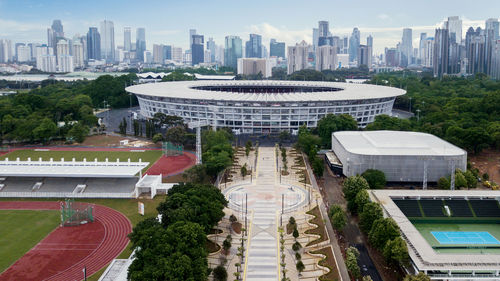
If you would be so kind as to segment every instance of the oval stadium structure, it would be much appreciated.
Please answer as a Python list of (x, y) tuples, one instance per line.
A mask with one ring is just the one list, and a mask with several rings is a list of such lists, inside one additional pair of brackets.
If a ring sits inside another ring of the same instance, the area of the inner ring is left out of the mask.
[(349, 114), (357, 120), (359, 127), (363, 127), (374, 121), (375, 116), (383, 114), (390, 115), (396, 97), (405, 94), (404, 90), (390, 87), (373, 85), (329, 82), (281, 81), (267, 80), (263, 81), (190, 81), (153, 83), (136, 85), (125, 88), (128, 92), (136, 95), (139, 102), (141, 114), (147, 118), (152, 118), (158, 112), (182, 117), (187, 122), (205, 120), (209, 123), (218, 127), (227, 127), (244, 134), (266, 134), (297, 130), (301, 126), (316, 127), (318, 120), (329, 114)]

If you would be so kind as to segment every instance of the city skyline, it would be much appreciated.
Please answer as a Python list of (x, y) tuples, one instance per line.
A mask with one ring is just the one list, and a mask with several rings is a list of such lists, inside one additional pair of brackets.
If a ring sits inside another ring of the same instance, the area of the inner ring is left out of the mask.
[[(303, 41), (312, 43), (312, 28), (317, 26), (318, 21), (323, 20), (329, 21), (332, 34), (340, 36), (351, 34), (353, 28), (358, 26), (362, 38), (372, 35), (374, 39), (373, 48), (375, 54), (383, 53), (385, 47), (394, 47), (401, 39), (403, 28), (411, 28), (413, 32), (413, 45), (418, 46), (418, 35), (423, 32), (433, 34), (435, 28), (441, 27), (448, 16), (456, 15), (462, 19), (464, 31), (471, 27), (484, 27), (485, 19), (498, 16), (483, 13), (486, 1), (477, 1), (473, 3), (463, 3), (451, 5), (451, 1), (442, 1), (428, 5), (423, 15), (421, 6), (397, 12), (390, 4), (396, 1), (381, 1), (376, 5), (362, 1), (370, 12), (353, 10), (357, 13), (345, 13), (350, 7), (345, 3), (332, 4), (327, 1), (313, 1), (319, 5), (331, 5), (337, 11), (333, 14), (322, 11), (301, 16), (301, 21), (294, 20), (295, 14), (312, 9), (310, 5), (306, 5), (297, 1), (289, 1), (280, 6), (279, 13), (271, 16), (269, 11), (276, 7), (277, 3), (267, 3), (261, 14), (252, 14), (254, 7), (244, 13), (239, 12), (237, 7), (223, 5), (226, 1), (209, 4), (204, 2), (188, 3), (155, 3), (155, 9), (146, 8), (146, 12), (142, 10), (128, 9), (129, 5), (125, 3), (114, 1), (99, 4), (99, 9), (88, 14), (85, 12), (94, 7), (92, 1), (83, 3), (69, 3), (62, 1), (12, 1), (0, 0), (0, 38), (10, 39), (15, 42), (46, 42), (46, 30), (51, 24), (53, 19), (61, 19), (66, 36), (70, 37), (76, 34), (85, 35), (89, 27), (99, 27), (102, 21), (106, 20), (114, 22), (116, 46), (123, 45), (124, 27), (132, 27), (132, 40), (135, 42), (137, 28), (142, 27), (146, 29), (147, 50), (152, 50), (152, 44), (168, 44), (188, 49), (188, 29), (197, 29), (198, 34), (214, 38), (217, 45), (223, 45), (225, 36), (234, 35), (247, 39), (250, 33), (261, 34), (263, 44), (267, 46), (271, 37), (283, 42), (288, 46)], [(168, 10), (191, 8), (194, 16), (186, 18), (173, 12), (166, 17), (154, 17), (168, 6)], [(500, 3), (488, 3), (487, 12), (500, 8)], [(224, 16), (215, 21), (211, 12)], [(236, 19), (237, 23), (228, 25), (227, 22)], [(255, 6), (264, 7), (258, 4), (263, 1), (256, 1)], [(296, 8), (304, 5), (304, 10)], [(447, 9), (439, 9), (447, 5)], [(384, 10), (377, 6), (384, 6)]]

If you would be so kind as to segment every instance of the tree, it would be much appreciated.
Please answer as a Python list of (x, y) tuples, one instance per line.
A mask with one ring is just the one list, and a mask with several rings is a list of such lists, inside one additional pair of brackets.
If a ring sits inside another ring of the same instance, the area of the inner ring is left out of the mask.
[(461, 171), (459, 170), (458, 169), (455, 173), (455, 187), (458, 188), (463, 188), (467, 187), (467, 181), (465, 177)]
[(385, 175), (382, 171), (373, 169), (369, 169), (362, 173), (362, 177), (364, 177), (368, 183), (370, 188), (373, 189), (380, 189), (385, 187), (386, 183), (386, 179)]
[(330, 218), (332, 223), (333, 228), (334, 228), (339, 231), (342, 231), (345, 226), (346, 226), (347, 220), (346, 214), (345, 214), (343, 210), (337, 212)]
[(303, 270), (304, 272), (305, 266), (301, 260), (299, 260), (296, 265), (296, 268), (300, 275), (302, 272)]
[(369, 202), (370, 202), (369, 194), (368, 194), (367, 190), (363, 189), (358, 192), (354, 200), (357, 207), (357, 213), (361, 213), (365, 204)]
[(339, 212), (343, 212), (343, 210), (341, 206), (337, 204), (332, 204), (334, 205), (331, 205), (329, 210), (328, 212), (328, 216), (331, 217), (336, 213)]
[(209, 181), (209, 179), (206, 173), (205, 166), (203, 165), (196, 165), (186, 170), (182, 175), (183, 179), (187, 182), (201, 184), (210, 182)]
[(351, 246), (347, 249), (346, 254), (346, 266), (347, 268), (355, 278), (359, 278), (361, 275), (360, 269), (357, 263), (357, 259), (359, 256), (359, 251), (355, 248)]
[(355, 198), (357, 194), (360, 190), (367, 189), (369, 189), (369, 186), (367, 182), (363, 177), (359, 176), (352, 176), (347, 178), (344, 182), (343, 192), (348, 204), (347, 203), (348, 209), (352, 212), (356, 212), (357, 208), (356, 201), (355, 203)]
[(336, 115), (332, 114), (328, 114), (317, 122), (317, 128), (318, 134), (321, 139), (322, 146), (330, 148), (331, 144), (332, 133), (337, 131), (356, 130), (359, 128), (357, 122), (351, 115), (347, 114)]
[(246, 163), (240, 168), (241, 175), (243, 178), (244, 179), (248, 172), (247, 168)]
[(67, 138), (71, 138), (75, 140), (76, 142), (81, 143), (83, 142), (88, 134), (89, 130), (88, 127), (80, 123), (78, 123), (74, 125), (73, 126), (68, 132), (66, 136)]
[(448, 190), (450, 189), (450, 182), (447, 178), (443, 177), (442, 177), (438, 179), (437, 185), (439, 189), (443, 189)]
[(220, 265), (215, 268), (214, 268), (213, 272), (213, 276), (215, 281), (227, 281), (228, 275), (226, 270), (224, 266)]
[(431, 281), (431, 278), (424, 273), (421, 272), (417, 275), (407, 275), (404, 279), (404, 281)]
[(324, 163), (322, 158), (316, 156), (312, 159), (310, 159), (312, 162), (312, 167), (314, 174), (318, 177), (322, 177), (324, 172)]
[(281, 131), (279, 135), (280, 144), (281, 143), (283, 143), (289, 140), (290, 138), (290, 132), (288, 131)]
[(296, 252), (300, 250), (302, 248), (302, 244), (301, 246), (300, 242), (296, 241), (292, 246), (292, 250)]
[(163, 140), (163, 135), (160, 133), (158, 133), (154, 135), (152, 139), (153, 142), (155, 143), (162, 142)]
[(297, 239), (299, 236), (299, 232), (297, 228), (298, 227), (295, 227), (292, 234), (295, 240), (297, 240)]
[(409, 258), (407, 246), (405, 242), (401, 237), (400, 235), (392, 240), (387, 241), (386, 245), (385, 245), (383, 250), (383, 254), (386, 260), (390, 263), (399, 264), (403, 265), (406, 264)]
[(176, 127), (172, 127), (167, 130), (165, 136), (165, 140), (176, 144), (182, 144), (185, 142), (186, 136), (186, 131), (184, 126), (174, 126)]
[(365, 233), (369, 233), (373, 225), (374, 221), (383, 218), (383, 211), (379, 204), (375, 202), (369, 202), (364, 205), (362, 211), (359, 215), (360, 222), (360, 226), (361, 230)]
[(392, 218), (381, 218), (373, 222), (372, 227), (369, 233), (369, 240), (372, 245), (381, 251), (388, 241), (394, 239), (400, 235), (399, 228), (396, 223)]
[(225, 253), (229, 253), (228, 252), (231, 247), (232, 246), (230, 241), (227, 239), (226, 238), (223, 242), (223, 249)]
[(48, 118), (44, 118), (38, 127), (36, 127), (33, 131), (35, 138), (40, 140), (44, 142), (44, 143), (48, 141), (51, 137), (55, 135), (57, 131), (57, 127), (55, 123), (51, 120)]
[(463, 174), (465, 178), (467, 183), (467, 187), (470, 188), (476, 188), (477, 184), (478, 181), (476, 176), (475, 176), (471, 170), (468, 170), (464, 173)]

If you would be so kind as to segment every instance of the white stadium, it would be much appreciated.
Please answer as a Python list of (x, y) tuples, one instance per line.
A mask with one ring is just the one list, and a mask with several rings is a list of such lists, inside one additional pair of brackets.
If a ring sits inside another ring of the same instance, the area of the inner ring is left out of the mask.
[(363, 127), (374, 121), (375, 116), (383, 114), (390, 115), (396, 97), (406, 94), (404, 90), (390, 87), (373, 85), (330, 82), (322, 82), (278, 81), (267, 80), (263, 81), (190, 81), (153, 83), (136, 85), (125, 88), (127, 92), (135, 94), (139, 102), (141, 114), (147, 118), (152, 118), (156, 112), (183, 117), (186, 122), (197, 121), (205, 121), (217, 127), (227, 127), (244, 134), (274, 134), (283, 131), (294, 131), (304, 124), (308, 127), (316, 127), (318, 120), (329, 114), (349, 114), (357, 120), (359, 127)]

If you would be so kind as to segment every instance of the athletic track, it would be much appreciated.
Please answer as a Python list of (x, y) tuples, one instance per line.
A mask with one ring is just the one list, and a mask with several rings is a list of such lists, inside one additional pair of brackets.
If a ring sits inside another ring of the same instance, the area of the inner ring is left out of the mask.
[[(83, 280), (83, 268), (86, 267), (87, 277), (98, 271), (109, 263), (123, 251), (129, 242), (127, 235), (132, 231), (131, 223), (122, 213), (101, 205), (94, 205), (94, 214), (95, 222), (73, 227), (58, 227), (0, 275), (0, 280), (24, 280), (28, 281), (41, 280), (53, 281), (57, 280), (66, 281)], [(60, 210), (60, 202), (22, 201), (14, 201), (12, 202), (0, 202), (0, 209), (7, 210)]]

